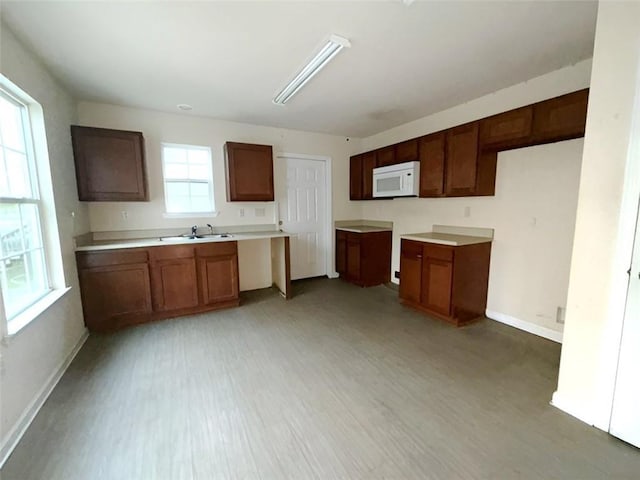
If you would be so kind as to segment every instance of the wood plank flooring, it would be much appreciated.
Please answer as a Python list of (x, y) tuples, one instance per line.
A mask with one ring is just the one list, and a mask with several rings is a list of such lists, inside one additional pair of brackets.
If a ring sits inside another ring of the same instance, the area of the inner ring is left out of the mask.
[(556, 385), (560, 345), (488, 320), (459, 329), (398, 305), (397, 293), (385, 287), (362, 289), (338, 280), (317, 279), (294, 284), (296, 297), (287, 303), (271, 290), (249, 293), (239, 308), (151, 324), (108, 335), (92, 334), (0, 473), (1, 480), (308, 479), (640, 479), (640, 451), (553, 408), (548, 403)]

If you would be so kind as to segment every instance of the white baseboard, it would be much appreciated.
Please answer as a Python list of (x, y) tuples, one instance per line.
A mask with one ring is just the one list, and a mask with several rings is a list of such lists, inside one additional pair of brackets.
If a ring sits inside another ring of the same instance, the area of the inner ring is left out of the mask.
[(582, 404), (576, 408), (572, 403), (567, 401), (558, 391), (555, 391), (552, 396), (551, 405), (559, 409), (585, 423), (593, 427), (594, 425), (591, 412), (587, 411), (583, 404)]
[(563, 333), (558, 331), (516, 318), (508, 315), (493, 311), (487, 309), (486, 314), (488, 318), (514, 327), (556, 342), (558, 343), (562, 343)]
[(0, 469), (9, 457), (55, 387), (87, 339), (89, 334), (86, 328), (84, 333), (67, 357), (62, 361), (50, 376), (37, 394), (30, 403), (3, 441), (0, 447)]

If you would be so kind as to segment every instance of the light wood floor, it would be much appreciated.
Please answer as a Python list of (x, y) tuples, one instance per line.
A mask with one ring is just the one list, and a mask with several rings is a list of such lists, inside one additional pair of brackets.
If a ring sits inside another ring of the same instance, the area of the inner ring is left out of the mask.
[(640, 478), (640, 451), (572, 418), (547, 404), (556, 386), (560, 347), (556, 344), (488, 320), (458, 330), (398, 305), (396, 292), (384, 287), (363, 289), (332, 279), (304, 281), (295, 285), (296, 297), (287, 303), (270, 290), (250, 293), (240, 308), (152, 324), (105, 336), (92, 334), (1, 472), (2, 480), (270, 479), (582, 479)]

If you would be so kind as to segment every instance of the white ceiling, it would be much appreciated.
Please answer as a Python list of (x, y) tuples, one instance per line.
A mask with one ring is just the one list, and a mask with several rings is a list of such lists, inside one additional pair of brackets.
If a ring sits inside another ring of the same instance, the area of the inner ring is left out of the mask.
[[(179, 102), (194, 106), (192, 114), (248, 123), (360, 137), (367, 136), (591, 57), (598, 3), (570, 1), (442, 2), (415, 2), (408, 6), (399, 1), (215, 2), (0, 2), (3, 20), (25, 44), (32, 48), (78, 99), (176, 112)], [(353, 47), (344, 50), (285, 106), (272, 105), (272, 98), (332, 33), (349, 38)]]

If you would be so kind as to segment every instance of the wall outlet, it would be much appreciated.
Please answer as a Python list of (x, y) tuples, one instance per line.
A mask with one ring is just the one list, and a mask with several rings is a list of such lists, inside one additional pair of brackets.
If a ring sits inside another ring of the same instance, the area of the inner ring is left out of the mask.
[(470, 206), (466, 206), (464, 209), (464, 217), (468, 217), (467, 218), (471, 216), (471, 211)]
[(240, 217), (244, 217), (245, 215), (245, 210), (244, 208), (240, 208), (239, 211), (239, 215)]
[(400, 277), (400, 273), (399, 271), (395, 271), (394, 273), (394, 277), (397, 279), (401, 278)]
[(125, 210), (121, 211), (121, 215), (122, 219), (126, 220), (127, 218), (128, 220), (128, 211), (123, 211)]
[(559, 306), (557, 308), (556, 319), (556, 323), (563, 324), (565, 323), (565, 318), (566, 308)]

